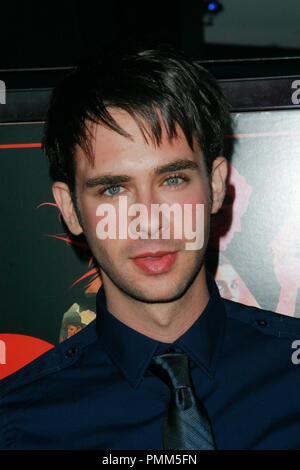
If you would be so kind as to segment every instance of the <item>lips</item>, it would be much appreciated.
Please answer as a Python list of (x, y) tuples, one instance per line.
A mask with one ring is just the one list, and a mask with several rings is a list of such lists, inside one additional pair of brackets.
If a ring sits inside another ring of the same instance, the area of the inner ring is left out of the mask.
[(168, 271), (175, 262), (178, 254), (178, 252), (168, 252), (158, 251), (156, 252), (150, 252), (144, 253), (132, 259), (133, 263), (145, 272), (153, 274), (160, 274)]

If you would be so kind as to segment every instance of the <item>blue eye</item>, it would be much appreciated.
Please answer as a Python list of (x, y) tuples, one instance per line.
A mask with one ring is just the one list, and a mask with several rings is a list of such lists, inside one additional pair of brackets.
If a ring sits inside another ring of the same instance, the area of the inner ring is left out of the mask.
[(120, 186), (112, 186), (103, 191), (103, 193), (109, 196), (114, 196), (120, 194), (120, 188), (123, 188)]
[(165, 180), (167, 183), (167, 185), (174, 186), (178, 185), (180, 183), (179, 180), (180, 180), (184, 181), (183, 180), (185, 179), (179, 176), (172, 176), (170, 177)]

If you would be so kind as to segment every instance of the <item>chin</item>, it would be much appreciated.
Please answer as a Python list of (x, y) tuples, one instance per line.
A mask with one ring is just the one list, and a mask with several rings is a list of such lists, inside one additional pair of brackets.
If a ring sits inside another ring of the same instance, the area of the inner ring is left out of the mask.
[(195, 262), (190, 262), (190, 266), (178, 265), (169, 271), (161, 274), (150, 275), (147, 273), (138, 272), (130, 266), (117, 269), (116, 267), (112, 268), (112, 263), (106, 265), (107, 269), (102, 268), (106, 275), (114, 285), (126, 295), (136, 300), (147, 303), (164, 303), (174, 301), (182, 297), (193, 283), (200, 271), (202, 266), (202, 256)]
[(183, 295), (180, 291), (180, 293), (167, 292), (163, 293), (156, 293), (155, 295), (146, 293), (147, 292), (141, 292), (135, 293), (137, 292), (131, 294), (131, 296), (137, 300), (138, 300), (145, 303), (168, 303), (176, 300), (182, 296)]
[(123, 290), (123, 292), (139, 301), (147, 303), (165, 303), (174, 301), (178, 299), (183, 296), (190, 284), (186, 285), (183, 280), (168, 279), (162, 280), (162, 278), (154, 277), (154, 282), (151, 282), (151, 279), (145, 280), (138, 282), (133, 282), (129, 284), (121, 286), (119, 283), (119, 287)]

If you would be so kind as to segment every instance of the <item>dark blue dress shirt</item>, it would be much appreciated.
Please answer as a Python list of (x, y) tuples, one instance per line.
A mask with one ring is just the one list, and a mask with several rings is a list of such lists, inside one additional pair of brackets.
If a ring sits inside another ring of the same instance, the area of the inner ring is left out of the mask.
[(192, 376), (197, 395), (203, 402), (209, 415), (218, 449), (300, 449), (300, 365), (291, 360), (294, 350), (293, 342), (300, 339), (300, 323), (298, 319), (251, 307), (222, 299), (212, 278), (208, 276), (210, 299), (206, 308), (190, 328), (172, 344), (161, 343), (139, 333), (121, 322), (107, 311), (103, 286), (97, 294), (97, 318), (83, 330), (44, 354), (31, 363), (0, 382), (0, 449), (53, 449), (162, 450), (163, 421), (170, 397), (170, 389), (147, 369), (152, 356), (166, 351), (171, 347), (186, 352), (190, 357)]

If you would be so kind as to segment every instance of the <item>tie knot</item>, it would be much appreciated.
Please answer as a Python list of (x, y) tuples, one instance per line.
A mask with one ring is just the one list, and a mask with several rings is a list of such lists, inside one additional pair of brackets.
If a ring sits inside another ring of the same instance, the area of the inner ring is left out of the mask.
[(192, 384), (190, 376), (189, 363), (189, 357), (184, 353), (179, 353), (176, 352), (172, 353), (168, 353), (156, 356), (153, 357), (150, 363), (149, 370), (159, 377), (162, 380), (172, 389), (176, 389), (184, 387), (191, 387)]

